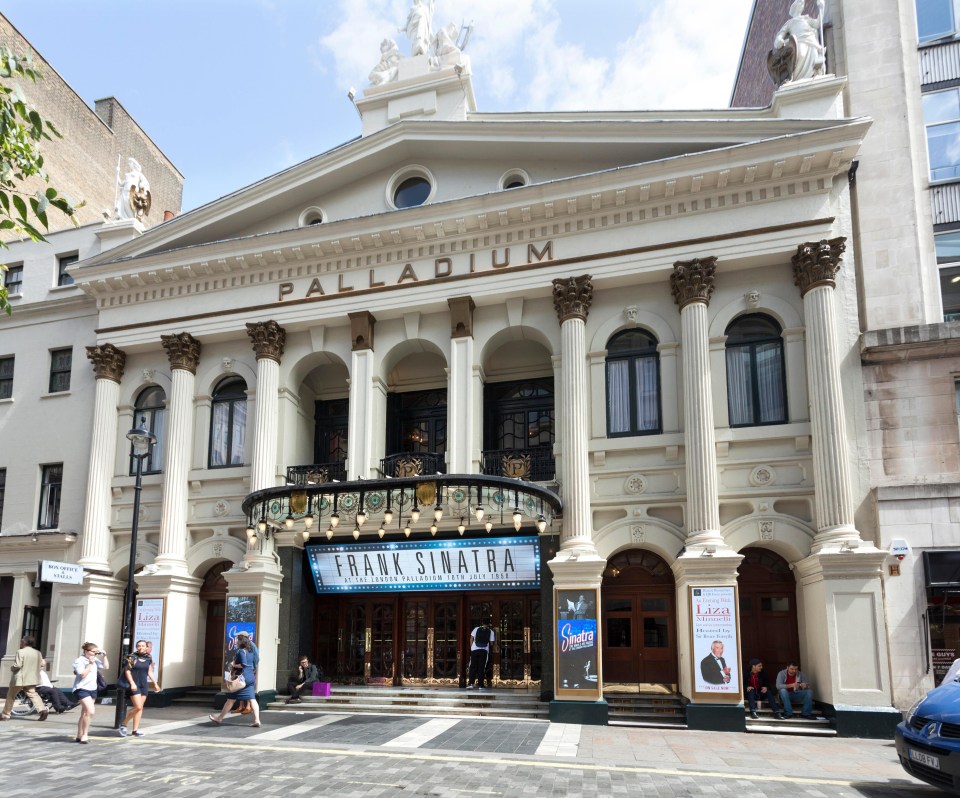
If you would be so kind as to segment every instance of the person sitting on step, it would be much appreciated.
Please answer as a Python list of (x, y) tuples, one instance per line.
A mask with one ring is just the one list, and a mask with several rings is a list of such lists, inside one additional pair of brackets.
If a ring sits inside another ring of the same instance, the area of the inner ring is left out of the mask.
[(305, 690), (310, 691), (314, 683), (320, 681), (318, 670), (316, 665), (310, 663), (306, 653), (299, 656), (299, 667), (292, 672), (287, 684), (288, 692), (290, 696), (285, 702), (286, 704), (297, 703), (301, 703), (300, 693)]
[(745, 696), (747, 700), (751, 718), (755, 719), (759, 718), (758, 705), (766, 699), (776, 719), (782, 719), (777, 700), (773, 691), (769, 689), (767, 678), (763, 670), (763, 662), (758, 658), (754, 658), (749, 661), (750, 671), (746, 679), (745, 690)]
[(793, 716), (792, 704), (802, 703), (801, 718), (809, 720), (816, 719), (812, 713), (813, 697), (809, 682), (806, 677), (799, 669), (799, 663), (791, 661), (786, 669), (779, 672), (776, 681), (776, 686), (783, 709), (783, 717), (789, 718)]

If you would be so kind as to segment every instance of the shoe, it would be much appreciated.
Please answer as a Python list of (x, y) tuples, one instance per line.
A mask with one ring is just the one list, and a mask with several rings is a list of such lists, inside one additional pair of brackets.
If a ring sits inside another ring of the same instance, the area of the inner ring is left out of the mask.
[(783, 714), (779, 712), (775, 712), (774, 715), (775, 719), (780, 720), (784, 719), (783, 718)]
[(129, 733), (127, 727), (123, 725), (120, 725), (117, 730), (120, 737), (127, 737)]
[(246, 715), (252, 713), (252, 709), (248, 707), (249, 708), (244, 708), (241, 712), (241, 714)]
[(295, 699), (294, 698), (293, 703), (300, 704), (302, 703), (302, 699), (298, 697), (298, 698)]
[(248, 724), (252, 727), (257, 728), (261, 727), (261, 723), (258, 721), (250, 724)]
[(784, 713), (782, 717), (782, 719), (792, 719), (793, 715)]
[(10, 720), (10, 716), (8, 715), (0, 715), (0, 721), (6, 721)]
[[(474, 688), (474, 685), (472, 684), (468, 684), (465, 688), (469, 690)], [(5, 717), (4, 719), (6, 719)]]
[(222, 719), (217, 715), (211, 714), (208, 715), (208, 719), (217, 725), (222, 725)]
[(88, 740), (82, 739), (77, 738), (76, 741), (77, 743), (82, 744), (88, 744)]
[(284, 704), (288, 705), (293, 703), (294, 702), (294, 698), (290, 697), (292, 698), (285, 699)]
[(43, 709), (39, 714), (38, 720), (40, 721), (44, 721), (48, 718), (48, 714), (49, 714), (47, 709)]
[(751, 719), (759, 719), (759, 714), (755, 711), (751, 711), (750, 714)]
[(231, 710), (231, 714), (241, 713), (243, 711), (242, 707), (237, 706), (239, 707), (236, 707)]
[(138, 729), (132, 732), (132, 736), (138, 737), (142, 737), (144, 736), (144, 732), (143, 732)]
[(815, 720), (818, 718), (817, 717), (811, 714), (802, 714), (799, 716), (803, 719), (808, 720)]

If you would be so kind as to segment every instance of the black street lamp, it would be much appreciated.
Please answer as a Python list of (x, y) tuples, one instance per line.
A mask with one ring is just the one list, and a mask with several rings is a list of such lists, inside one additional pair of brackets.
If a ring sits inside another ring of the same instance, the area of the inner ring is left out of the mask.
[[(146, 420), (143, 415), (140, 420), (140, 426), (129, 431), (126, 436), (132, 445), (132, 456), (136, 463), (133, 515), (131, 525), (130, 551), (126, 595), (123, 613), (121, 636), (121, 651), (118, 659), (121, 675), (125, 658), (131, 649), (131, 638), (135, 596), (134, 574), (136, 561), (143, 464), (144, 459), (148, 457), (157, 439), (153, 433), (146, 429)], [(118, 689), (115, 720), (115, 728), (119, 728), (123, 723), (126, 713), (126, 690)]]

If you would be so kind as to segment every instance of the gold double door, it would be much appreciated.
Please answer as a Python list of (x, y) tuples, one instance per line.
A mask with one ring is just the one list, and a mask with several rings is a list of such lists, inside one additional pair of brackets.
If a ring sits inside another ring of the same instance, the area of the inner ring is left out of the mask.
[(539, 595), (523, 593), (480, 595), (436, 592), (409, 595), (375, 594), (352, 598), (321, 599), (318, 603), (317, 622), (317, 660), (340, 682), (388, 685), (459, 685), (464, 682), (469, 662), (469, 634), (486, 616), (494, 617), (497, 644), (493, 656), (494, 682), (504, 686), (521, 686), (539, 682), (542, 665), (541, 612)]

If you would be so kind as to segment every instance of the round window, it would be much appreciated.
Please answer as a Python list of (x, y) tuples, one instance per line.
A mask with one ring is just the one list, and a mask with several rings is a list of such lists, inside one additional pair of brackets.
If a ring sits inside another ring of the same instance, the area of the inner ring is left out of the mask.
[(432, 186), (428, 180), (420, 176), (412, 176), (402, 181), (395, 190), (393, 198), (394, 204), (398, 209), (415, 207), (424, 204), (430, 195)]

